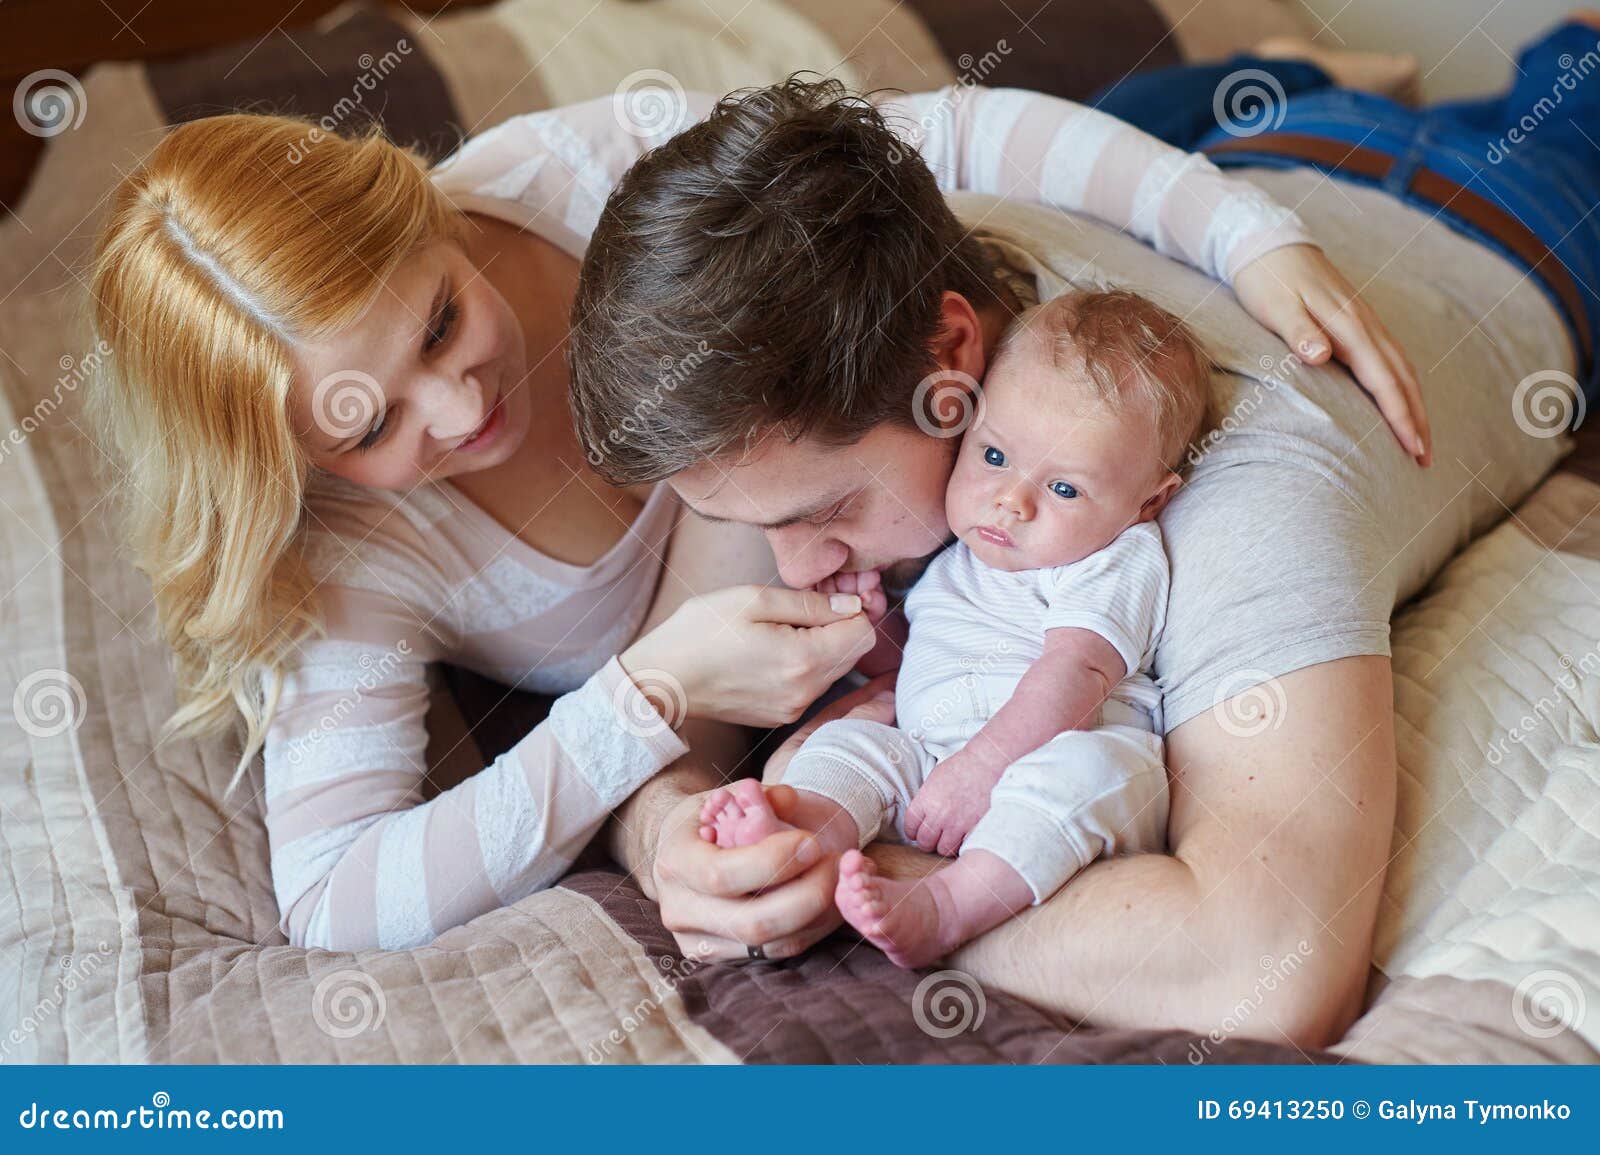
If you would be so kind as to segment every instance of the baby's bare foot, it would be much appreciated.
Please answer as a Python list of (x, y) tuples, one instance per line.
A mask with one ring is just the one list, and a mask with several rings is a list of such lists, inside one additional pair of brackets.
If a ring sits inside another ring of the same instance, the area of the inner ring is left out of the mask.
[(930, 965), (954, 947), (940, 931), (944, 921), (928, 878), (912, 882), (890, 880), (880, 876), (874, 863), (859, 851), (851, 850), (842, 855), (835, 900), (840, 913), (870, 944), (883, 951), (895, 965), (909, 969)]
[(1280, 36), (1267, 39), (1255, 47), (1254, 54), (1267, 59), (1305, 60), (1322, 69), (1338, 86), (1390, 97), (1405, 103), (1415, 103), (1420, 94), (1419, 63), (1412, 54), (1356, 50), (1322, 46), (1303, 36)]
[(779, 819), (773, 810), (760, 783), (753, 779), (742, 779), (728, 786), (712, 791), (701, 810), (699, 833), (701, 838), (724, 848), (752, 845), (775, 833), (794, 828), (791, 824)]

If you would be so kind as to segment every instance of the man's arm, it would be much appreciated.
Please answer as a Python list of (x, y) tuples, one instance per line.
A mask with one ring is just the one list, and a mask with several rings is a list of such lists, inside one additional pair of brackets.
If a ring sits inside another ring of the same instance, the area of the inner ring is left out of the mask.
[[(1387, 658), (1358, 656), (1315, 666), (1281, 677), (1282, 705), (1252, 738), (1231, 735), (1219, 724), (1219, 709), (1190, 720), (1167, 736), (1167, 761), (1172, 782), (1169, 856), (1145, 855), (1100, 860), (1073, 879), (1055, 897), (961, 949), (950, 961), (983, 982), (1096, 1025), (1181, 1028), (1208, 1034), (1231, 1019), (1237, 1034), (1311, 1047), (1335, 1041), (1359, 1013), (1368, 973), (1373, 929), (1392, 836), (1396, 771), (1391, 668)], [(919, 873), (938, 862), (900, 847), (877, 846), (871, 854), (891, 874)]]

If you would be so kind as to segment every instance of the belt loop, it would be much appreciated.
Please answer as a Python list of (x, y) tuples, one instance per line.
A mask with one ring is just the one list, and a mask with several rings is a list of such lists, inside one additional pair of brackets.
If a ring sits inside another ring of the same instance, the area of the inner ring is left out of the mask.
[(1425, 165), (1428, 145), (1425, 127), (1420, 127), (1403, 152), (1395, 154), (1394, 163), (1382, 183), (1385, 190), (1398, 197), (1403, 197), (1408, 193), (1417, 174)]

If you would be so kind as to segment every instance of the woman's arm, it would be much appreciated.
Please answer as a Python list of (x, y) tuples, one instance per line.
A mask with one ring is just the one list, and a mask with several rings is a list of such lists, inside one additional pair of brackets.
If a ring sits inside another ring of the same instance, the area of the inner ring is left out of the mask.
[(684, 744), (668, 725), (639, 726), (654, 710), (615, 661), (553, 706), (549, 718), (489, 766), (431, 801), (422, 802), (428, 690), (424, 670), (431, 648), (417, 630), (417, 614), (391, 595), (340, 587), (322, 588), (330, 637), (307, 642), (286, 686), (266, 747), (267, 821), (283, 928), (295, 944), (333, 949), (400, 949), (425, 944), (442, 931), (545, 887), (561, 875), (623, 798), (682, 753)]
[[(647, 894), (655, 894), (651, 871), (654, 850), (665, 815), (689, 796), (697, 796), (739, 775), (753, 746), (753, 734), (747, 729), (722, 723), (693, 721), (680, 731), (690, 750), (665, 773), (645, 784), (618, 808), (605, 833), (610, 856), (631, 872)], [(712, 523), (688, 513), (680, 520), (669, 543), (664, 570), (642, 632), (665, 620), (690, 597), (732, 584), (769, 584), (777, 581), (775, 561), (759, 530), (735, 523)]]
[(624, 653), (624, 659), (647, 654), (644, 687), (673, 686), (663, 701), (646, 695), (617, 658), (554, 704), (548, 718), (487, 768), (425, 803), (421, 795), (426, 766), (427, 662), (453, 652), (439, 636), (473, 632), (473, 622), (449, 620), (460, 593), (417, 561), (428, 554), (423, 542), (389, 552), (374, 538), (356, 555), (347, 550), (318, 588), (326, 635), (306, 641), (289, 675), (266, 745), (267, 811), (274, 879), (285, 931), (296, 944), (341, 949), (404, 949), (555, 882), (628, 795), (688, 750), (684, 740), (704, 739), (707, 759), (731, 760), (728, 732), (694, 719), (751, 717), (767, 725), (791, 719), (872, 643), (864, 614), (833, 611), (821, 594), (744, 585), (680, 605)]
[(922, 154), (944, 189), (970, 191), (1046, 205), (1095, 218), (1225, 282), (1262, 254), (1286, 245), (1314, 243), (1299, 218), (1248, 182), (1226, 177), (1206, 157), (1181, 151), (1110, 115), (1076, 103), (1025, 90), (960, 86), (900, 98), (880, 106), (891, 124)]
[[(1248, 183), (1224, 176), (1203, 156), (1185, 153), (1111, 116), (1068, 101), (1023, 90), (972, 87), (905, 96), (879, 106), (890, 124), (922, 155), (943, 187), (1041, 203), (1093, 216), (1225, 281), (1260, 255), (1283, 245), (1311, 243), (1311, 238), (1294, 214)], [(433, 178), (465, 208), (478, 196), (522, 207), (525, 225), (581, 249), (614, 185), (645, 152), (708, 115), (717, 98), (703, 93), (663, 93), (671, 114), (651, 119), (652, 132), (629, 118), (626, 104), (609, 97), (514, 118), (475, 137), (433, 170)]]
[(1247, 181), (1224, 176), (1206, 157), (1178, 150), (1116, 118), (1085, 106), (1024, 90), (955, 87), (886, 102), (882, 110), (928, 162), (943, 187), (1039, 203), (1092, 216), (1234, 286), (1241, 305), (1309, 364), (1321, 364), (1337, 356), (1378, 404), (1402, 445), (1421, 465), (1431, 463), (1431, 435), (1416, 374), (1401, 347), (1319, 248), (1298, 218)]

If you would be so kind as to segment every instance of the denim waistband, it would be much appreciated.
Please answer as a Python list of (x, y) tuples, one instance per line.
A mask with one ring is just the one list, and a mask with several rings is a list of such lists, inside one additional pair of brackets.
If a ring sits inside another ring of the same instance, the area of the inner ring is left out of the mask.
[[(1580, 351), (1583, 347), (1579, 321), (1547, 280), (1522, 257), (1448, 208), (1414, 195), (1410, 185), (1423, 168), (1470, 190), (1520, 223), (1552, 252), (1576, 284), (1589, 335), (1600, 335), (1600, 236), (1600, 184), (1581, 166), (1565, 162), (1555, 150), (1527, 147), (1511, 151), (1458, 127), (1428, 119), (1392, 101), (1362, 93), (1332, 90), (1301, 95), (1279, 108), (1280, 115), (1261, 126), (1266, 132), (1318, 137), (1390, 156), (1394, 163), (1381, 180), (1373, 181), (1338, 169), (1336, 178), (1383, 189), (1401, 200), (1433, 212), (1450, 227), (1471, 237), (1525, 269), (1557, 308)], [(1211, 157), (1220, 166), (1304, 167), (1305, 162), (1249, 149), (1249, 138), (1219, 129), (1201, 140), (1199, 150), (1227, 144), (1229, 152)], [(1592, 401), (1600, 389), (1599, 357), (1579, 367), (1583, 388)]]

